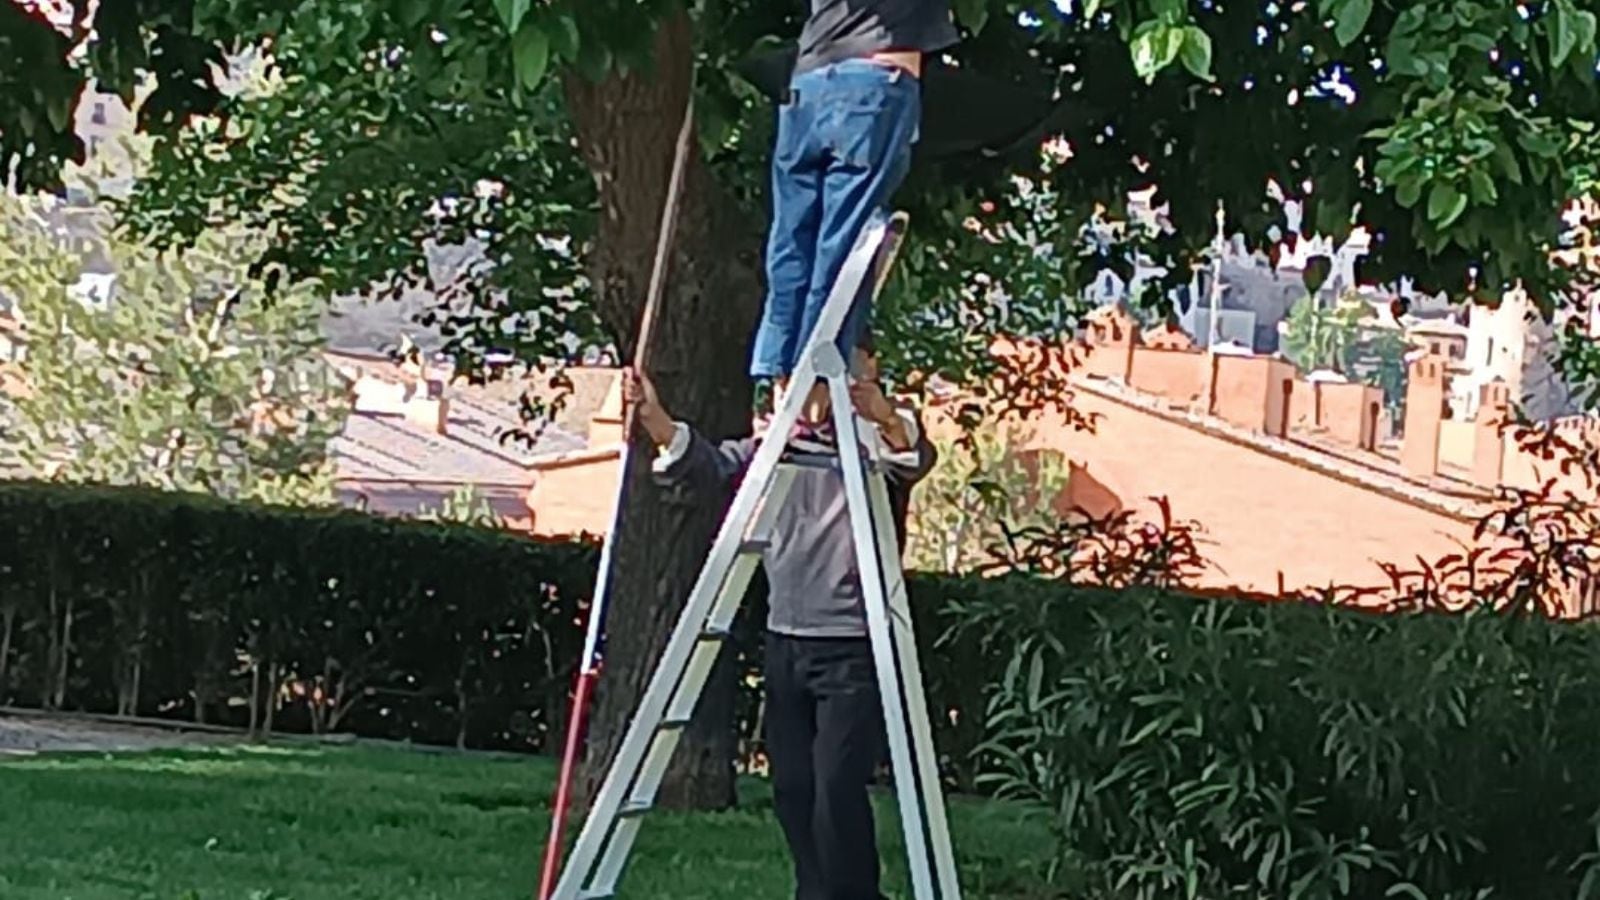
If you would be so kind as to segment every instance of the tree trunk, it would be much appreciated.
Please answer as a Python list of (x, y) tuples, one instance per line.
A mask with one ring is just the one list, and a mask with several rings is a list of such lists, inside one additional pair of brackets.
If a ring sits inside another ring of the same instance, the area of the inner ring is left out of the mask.
[[(600, 221), (589, 267), (599, 312), (625, 352), (630, 354), (645, 302), (678, 129), (691, 81), (693, 46), (689, 17), (681, 10), (662, 22), (655, 38), (653, 68), (591, 83), (571, 74), (564, 85), (581, 152), (597, 183)], [(761, 237), (758, 224), (749, 220), (714, 179), (695, 144), (691, 147), (668, 277), (647, 366), (668, 410), (714, 439), (749, 432), (750, 387), (745, 368), (750, 333), (759, 304)], [(632, 456), (628, 503), (618, 536), (603, 678), (590, 722), (586, 771), (578, 786), (583, 797), (592, 795), (618, 746), (696, 576), (726, 505), (723, 498), (672, 502), (655, 489), (649, 478), (650, 451), (640, 444)], [(661, 788), (660, 804), (678, 808), (724, 808), (734, 803), (736, 681), (730, 654), (725, 651)]]
[(268, 676), (267, 693), (263, 715), (263, 722), (261, 738), (266, 739), (273, 734), (275, 723), (275, 716), (278, 705), (280, 688), (282, 687), (283, 677), (279, 664), (274, 660), (268, 659)]
[(15, 606), (7, 606), (0, 615), (0, 703), (8, 699), (7, 691), (9, 679), (9, 662), (13, 640), (14, 626), (17, 610)]
[(49, 709), (64, 710), (71, 667), (72, 641), (72, 628), (74, 617), (74, 597), (69, 593), (66, 602), (62, 621), (59, 651), (59, 665), (56, 674), (54, 692)]

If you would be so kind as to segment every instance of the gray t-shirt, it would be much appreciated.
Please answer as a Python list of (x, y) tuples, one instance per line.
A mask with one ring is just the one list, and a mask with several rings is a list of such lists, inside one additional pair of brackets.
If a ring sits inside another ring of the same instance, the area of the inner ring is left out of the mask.
[(878, 52), (894, 50), (930, 53), (946, 49), (959, 41), (959, 35), (951, 19), (949, 0), (811, 0), (811, 14), (801, 34), (798, 60), (795, 70), (797, 74), (843, 60), (864, 57)]
[[(825, 638), (861, 637), (868, 632), (842, 477), (837, 468), (805, 468), (797, 472), (788, 500), (776, 517), (762, 561), (769, 583), (768, 631), (791, 636)], [(690, 495), (704, 494), (737, 481), (753, 458), (758, 442), (754, 437), (712, 443), (680, 423), (674, 440), (656, 461), (657, 480), (667, 489), (683, 490)], [(907, 413), (907, 422), (913, 429), (914, 447), (905, 453), (882, 456), (889, 478), (891, 498), (901, 527), (910, 488), (931, 470), (937, 455), (916, 421)]]

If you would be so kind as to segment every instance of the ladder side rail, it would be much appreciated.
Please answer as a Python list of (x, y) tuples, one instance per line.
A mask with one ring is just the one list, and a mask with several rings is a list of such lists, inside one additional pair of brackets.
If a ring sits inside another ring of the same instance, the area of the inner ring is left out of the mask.
[[(635, 777), (623, 809), (647, 809), (652, 807), (682, 734), (682, 728), (665, 728), (667, 723), (687, 723), (697, 705), (709, 676), (726, 645), (723, 641), (700, 640), (668, 706), (665, 718), (656, 725), (655, 736)], [(631, 816), (618, 821), (596, 865), (588, 887), (581, 896), (612, 896), (619, 883), (642, 821), (641, 817)], [(736, 561), (702, 629), (727, 635), (743, 600), (760, 560), (754, 553), (743, 553)], [(770, 529), (792, 486), (796, 473), (791, 469), (780, 469), (755, 522), (749, 528), (750, 535), (762, 535)]]
[[(719, 593), (741, 550), (748, 525), (764, 507), (761, 501), (774, 480), (783, 442), (763, 441), (739, 488), (663, 653), (586, 819), (553, 900), (576, 900), (578, 887), (599, 859), (613, 822), (617, 819), (655, 733), (702, 633)], [(801, 406), (793, 404), (796, 417)]]
[(886, 586), (887, 606), (899, 670), (905, 690), (905, 701), (932, 853), (942, 900), (959, 900), (960, 890), (929, 712), (914, 625), (888, 490), (884, 477), (871, 479), (873, 521), (877, 530), (877, 543), (882, 553)]
[(846, 491), (847, 503), (863, 601), (874, 659), (901, 817), (914, 897), (932, 898), (930, 861), (917, 792), (917, 784), (905, 727), (905, 713), (885, 602), (883, 580), (866, 485), (866, 467), (858, 449), (861, 445), (859, 431), (850, 398), (843, 360), (832, 344), (817, 348), (815, 354), (821, 362), (819, 366), (828, 379), (840, 449), (839, 460)]
[[(819, 375), (813, 366), (819, 346), (835, 344), (847, 318), (854, 306), (862, 285), (869, 275), (874, 275), (874, 297), (884, 284), (887, 269), (874, 273), (873, 268), (886, 251), (897, 252), (897, 245), (887, 243), (900, 241), (906, 219), (904, 215), (898, 213), (892, 216), (874, 216), (862, 230), (851, 252), (837, 277), (800, 358), (799, 370), (791, 377), (791, 384), (806, 385), (813, 384)], [(789, 392), (805, 394), (804, 390)]]

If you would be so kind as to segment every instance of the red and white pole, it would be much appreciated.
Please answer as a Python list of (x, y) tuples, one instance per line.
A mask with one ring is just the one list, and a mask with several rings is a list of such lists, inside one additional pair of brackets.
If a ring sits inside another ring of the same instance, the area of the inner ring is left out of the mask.
[[(573, 781), (585, 738), (586, 716), (602, 666), (600, 650), (606, 610), (611, 597), (612, 557), (626, 504), (633, 445), (633, 410), (624, 411), (623, 444), (619, 459), (618, 484), (610, 531), (606, 534), (601, 551), (594, 595), (569, 716), (561, 767), (552, 809), (552, 818), (536, 900), (550, 900), (560, 875), (565, 821), (570, 807)], [(675, 234), (682, 191), (693, 134), (694, 85), (692, 78), (683, 119), (679, 132), (653, 267), (632, 364), (636, 371), (643, 373), (665, 284), (669, 258)]]

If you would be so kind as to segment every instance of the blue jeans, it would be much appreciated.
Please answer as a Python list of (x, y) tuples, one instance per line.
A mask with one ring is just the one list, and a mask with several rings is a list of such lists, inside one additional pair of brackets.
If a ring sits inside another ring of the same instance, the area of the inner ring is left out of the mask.
[[(921, 91), (917, 79), (900, 69), (863, 60), (847, 60), (796, 75), (780, 111), (772, 167), (773, 219), (766, 256), (768, 294), (753, 350), (751, 374), (758, 379), (792, 375), (843, 265), (865, 224), (888, 214), (890, 199), (906, 175), (921, 116)], [(872, 279), (867, 277), (837, 340), (847, 362), (869, 320)]]

